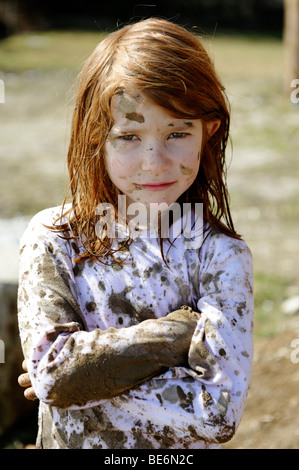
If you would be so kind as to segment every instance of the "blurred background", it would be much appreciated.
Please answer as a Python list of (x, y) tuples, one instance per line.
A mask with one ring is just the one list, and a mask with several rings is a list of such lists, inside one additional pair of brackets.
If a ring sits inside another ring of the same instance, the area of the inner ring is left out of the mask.
[(299, 117), (299, 0), (167, 0), (158, 2), (128, 1), (42, 1), (0, 0), (0, 282), (0, 448), (30, 448), (35, 442), (37, 404), (27, 402), (16, 380), (21, 370), (22, 355), (18, 336), (16, 310), (18, 247), (19, 239), (32, 215), (43, 208), (61, 204), (67, 188), (66, 158), (75, 80), (85, 60), (106, 34), (130, 22), (151, 16), (163, 17), (186, 27), (199, 36), (213, 59), (217, 70), (226, 88), (232, 107), (231, 144), (227, 150), (228, 183), (235, 226), (250, 246), (253, 254), (255, 274), (255, 353), (252, 383), (243, 419), (236, 435), (224, 448), (299, 448), (299, 418), (298, 413), (299, 357), (294, 346), (299, 338), (299, 271), (298, 267), (299, 211), (298, 159)]

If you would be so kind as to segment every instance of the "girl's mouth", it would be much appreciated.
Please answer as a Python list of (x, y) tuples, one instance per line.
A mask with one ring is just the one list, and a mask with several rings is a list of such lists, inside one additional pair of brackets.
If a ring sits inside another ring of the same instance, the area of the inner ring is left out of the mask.
[(139, 184), (135, 183), (135, 187), (138, 189), (145, 189), (151, 191), (157, 191), (164, 190), (170, 187), (175, 184), (175, 181), (171, 182), (167, 182), (153, 183)]

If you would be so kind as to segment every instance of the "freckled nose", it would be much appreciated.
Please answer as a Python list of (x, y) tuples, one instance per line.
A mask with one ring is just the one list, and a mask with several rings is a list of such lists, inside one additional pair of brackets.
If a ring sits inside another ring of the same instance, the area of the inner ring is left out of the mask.
[(165, 154), (159, 145), (151, 145), (146, 147), (144, 153), (142, 161), (142, 169), (146, 171), (155, 170), (163, 170), (168, 168), (169, 166), (169, 162), (165, 155)]

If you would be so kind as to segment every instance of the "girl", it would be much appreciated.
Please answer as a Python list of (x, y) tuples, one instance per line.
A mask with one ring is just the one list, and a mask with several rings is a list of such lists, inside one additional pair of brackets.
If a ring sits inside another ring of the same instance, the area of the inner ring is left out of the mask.
[[(128, 449), (145, 448), (190, 449), (218, 447), (233, 436), (240, 421), (249, 385), (252, 359), (253, 311), (251, 254), (234, 229), (229, 209), (225, 180), (225, 150), (229, 132), (229, 113), (224, 91), (207, 54), (198, 40), (183, 28), (161, 19), (148, 19), (114, 32), (99, 44), (85, 65), (80, 75), (73, 117), (68, 158), (72, 204), (42, 211), (33, 218), (21, 241), (19, 299), (19, 322), (22, 345), (33, 389), (40, 401), (37, 448), (89, 448)], [(190, 233), (184, 232), (184, 207), (189, 208), (194, 226), (198, 218), (197, 208), (202, 207), (202, 230), (193, 231), (190, 245)], [(151, 223), (151, 210), (158, 206), (182, 209), (179, 217), (165, 210), (157, 223)], [(170, 228), (166, 237), (161, 227), (166, 214)], [(136, 206), (144, 214), (136, 226)]]

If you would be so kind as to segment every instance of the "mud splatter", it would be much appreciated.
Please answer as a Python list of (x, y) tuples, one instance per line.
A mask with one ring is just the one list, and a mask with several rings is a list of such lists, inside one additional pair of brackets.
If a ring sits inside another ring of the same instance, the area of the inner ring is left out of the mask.
[(130, 100), (127, 96), (126, 98), (125, 92), (122, 92), (119, 96), (120, 96), (120, 98), (118, 106), (118, 110), (123, 113), (125, 114), (133, 112), (137, 111), (136, 110), (137, 102), (138, 101), (132, 98)]
[(184, 303), (188, 304), (188, 300), (191, 290), (189, 285), (184, 283), (181, 278), (177, 277), (175, 280), (175, 282), (177, 285), (179, 289), (179, 293), (182, 299), (184, 299)]
[(90, 313), (95, 311), (96, 309), (96, 303), (92, 301), (90, 302), (86, 302), (86, 303), (85, 307), (88, 312), (90, 312)]
[(203, 277), (202, 279), (202, 283), (205, 289), (209, 289), (210, 288), (209, 284), (212, 282), (213, 282), (215, 290), (215, 292), (219, 292), (220, 290), (219, 283), (221, 282), (220, 279), (221, 275), (225, 273), (223, 270), (220, 270), (214, 275), (210, 273), (206, 273)]
[(131, 121), (135, 121), (141, 124), (145, 122), (144, 116), (141, 114), (135, 112), (131, 112), (126, 114), (126, 118)]
[(193, 170), (189, 168), (184, 166), (185, 165), (180, 164), (180, 170), (183, 175), (191, 175)]
[(108, 300), (108, 305), (111, 310), (112, 311), (116, 314), (124, 314), (128, 315), (132, 317), (136, 317), (136, 310), (133, 306), (131, 302), (126, 298), (128, 291), (126, 288), (125, 290), (119, 293), (111, 293)]

